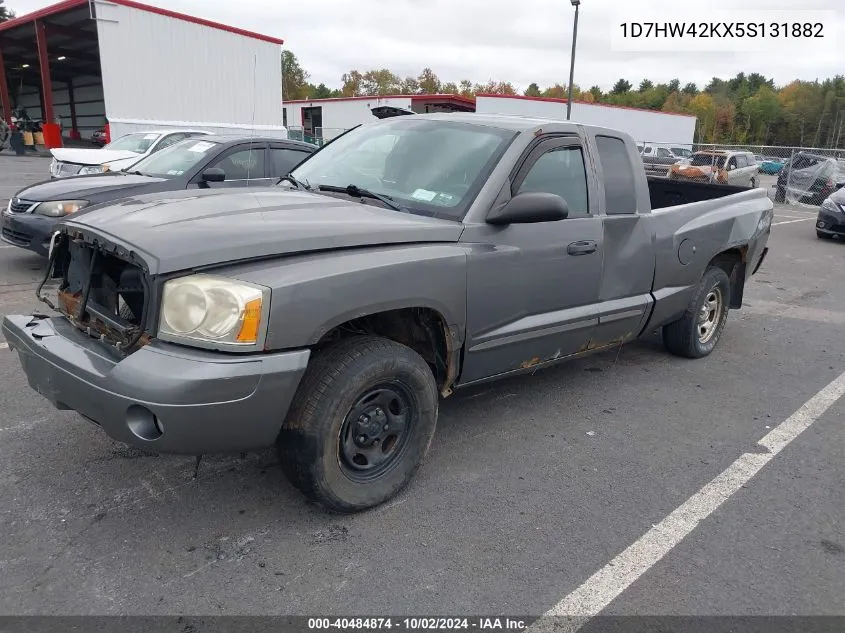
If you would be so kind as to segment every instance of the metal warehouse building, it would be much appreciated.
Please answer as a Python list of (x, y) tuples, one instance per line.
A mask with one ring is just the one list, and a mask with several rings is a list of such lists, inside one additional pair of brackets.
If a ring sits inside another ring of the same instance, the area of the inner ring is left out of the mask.
[(345, 130), (374, 119), (373, 108), (393, 108), (417, 113), (467, 111), (471, 112), (475, 110), (475, 102), (471, 99), (456, 95), (426, 95), (373, 96), (351, 97), (285, 101), (283, 105), (283, 123), (293, 136), (300, 129), (306, 139), (328, 140)]
[[(696, 121), (696, 116), (617, 106), (572, 101), (571, 120), (582, 124), (602, 126), (626, 132), (638, 142), (661, 144), (670, 144), (689, 147), (693, 145)], [(566, 99), (495, 95), (476, 95), (476, 112), (483, 113), (510, 114), (566, 120)]]
[[(281, 121), (281, 50), (282, 40), (128, 0), (68, 0), (0, 24), (0, 99), (3, 117), (10, 122), (13, 107), (24, 106), (30, 118), (52, 124), (60, 117), (65, 138), (88, 138), (108, 120), (112, 138), (140, 130), (185, 127), (232, 133), (254, 130), (264, 134), (287, 136)], [(45, 141), (54, 132), (45, 127)]]

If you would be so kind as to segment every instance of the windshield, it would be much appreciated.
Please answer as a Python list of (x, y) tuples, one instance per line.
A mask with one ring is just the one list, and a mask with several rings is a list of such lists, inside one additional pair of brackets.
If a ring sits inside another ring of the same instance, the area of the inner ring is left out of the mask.
[(498, 159), (515, 136), (517, 132), (479, 125), (405, 116), (385, 119), (378, 123), (363, 125), (334, 140), (295, 169), (291, 175), (313, 188), (324, 186), (346, 187), (350, 184), (391, 198), (409, 212), (452, 219), (461, 219)]
[(725, 155), (703, 154), (694, 154), (691, 159), (690, 164), (694, 166), (705, 166), (714, 165), (718, 168), (723, 168), (725, 163)]
[(179, 142), (171, 146), (159, 151), (140, 161), (127, 170), (133, 172), (137, 171), (144, 175), (165, 178), (173, 178), (181, 176), (207, 158), (209, 154), (218, 143), (206, 140), (188, 139)]
[(131, 134), (120, 137), (113, 142), (105, 146), (104, 149), (130, 151), (136, 153), (141, 154), (147, 151), (160, 135), (156, 133), (138, 134)]

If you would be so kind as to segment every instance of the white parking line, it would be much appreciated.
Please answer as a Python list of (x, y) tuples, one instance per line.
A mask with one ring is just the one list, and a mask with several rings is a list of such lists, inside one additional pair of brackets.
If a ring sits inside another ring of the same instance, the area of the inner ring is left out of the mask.
[(586, 581), (547, 612), (545, 616), (571, 616), (579, 619), (572, 622), (568, 631), (575, 631), (600, 612), (641, 576), (665, 556), (711, 514), (740, 489), (784, 448), (821, 417), (845, 392), (845, 371), (799, 408), (795, 413), (775, 427), (757, 443), (768, 452), (744, 453), (725, 470), (702, 488)]
[(779, 222), (774, 222), (773, 221), (772, 226), (774, 226), (799, 222), (807, 221), (816, 219), (815, 217), (811, 217), (809, 218), (805, 218), (785, 221)]
[(0, 342), (0, 349), (6, 349), (9, 347), (8, 343), (4, 342)]
[(5, 249), (18, 248), (14, 246), (10, 245), (0, 244), (0, 249)]

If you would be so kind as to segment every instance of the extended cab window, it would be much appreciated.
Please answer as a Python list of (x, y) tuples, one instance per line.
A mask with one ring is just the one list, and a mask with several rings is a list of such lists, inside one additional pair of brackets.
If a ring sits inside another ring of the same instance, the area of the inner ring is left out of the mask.
[(616, 137), (602, 136), (596, 136), (596, 140), (603, 177), (605, 193), (606, 213), (610, 215), (615, 214), (636, 214), (637, 208), (634, 174), (633, 170), (624, 141)]
[(552, 149), (541, 155), (531, 167), (515, 193), (532, 192), (540, 192), (551, 193), (561, 196), (567, 203), (571, 215), (585, 215), (589, 213), (587, 184), (585, 164), (582, 149), (575, 146), (565, 146)]
[(663, 158), (671, 158), (672, 156), (671, 152), (668, 150), (664, 148), (659, 148), (657, 153), (658, 157)]

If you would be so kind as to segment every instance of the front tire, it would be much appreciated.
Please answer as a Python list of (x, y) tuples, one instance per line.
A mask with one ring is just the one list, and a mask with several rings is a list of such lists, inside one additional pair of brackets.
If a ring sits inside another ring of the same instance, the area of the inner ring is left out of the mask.
[(392, 498), (408, 484), (423, 460), (435, 431), (439, 404), (437, 387), (431, 369), (415, 351), (391, 340), (374, 336), (357, 336), (339, 342), (316, 353), (309, 364), (277, 440), (277, 448), (285, 475), (306, 497), (335, 512), (355, 512), (376, 506)]
[(667, 350), (676, 355), (688, 358), (701, 358), (710, 354), (718, 342), (727, 321), (730, 292), (730, 281), (723, 269), (716, 267), (710, 267), (705, 272), (696, 290), (684, 315), (678, 320), (663, 327), (663, 341)]

